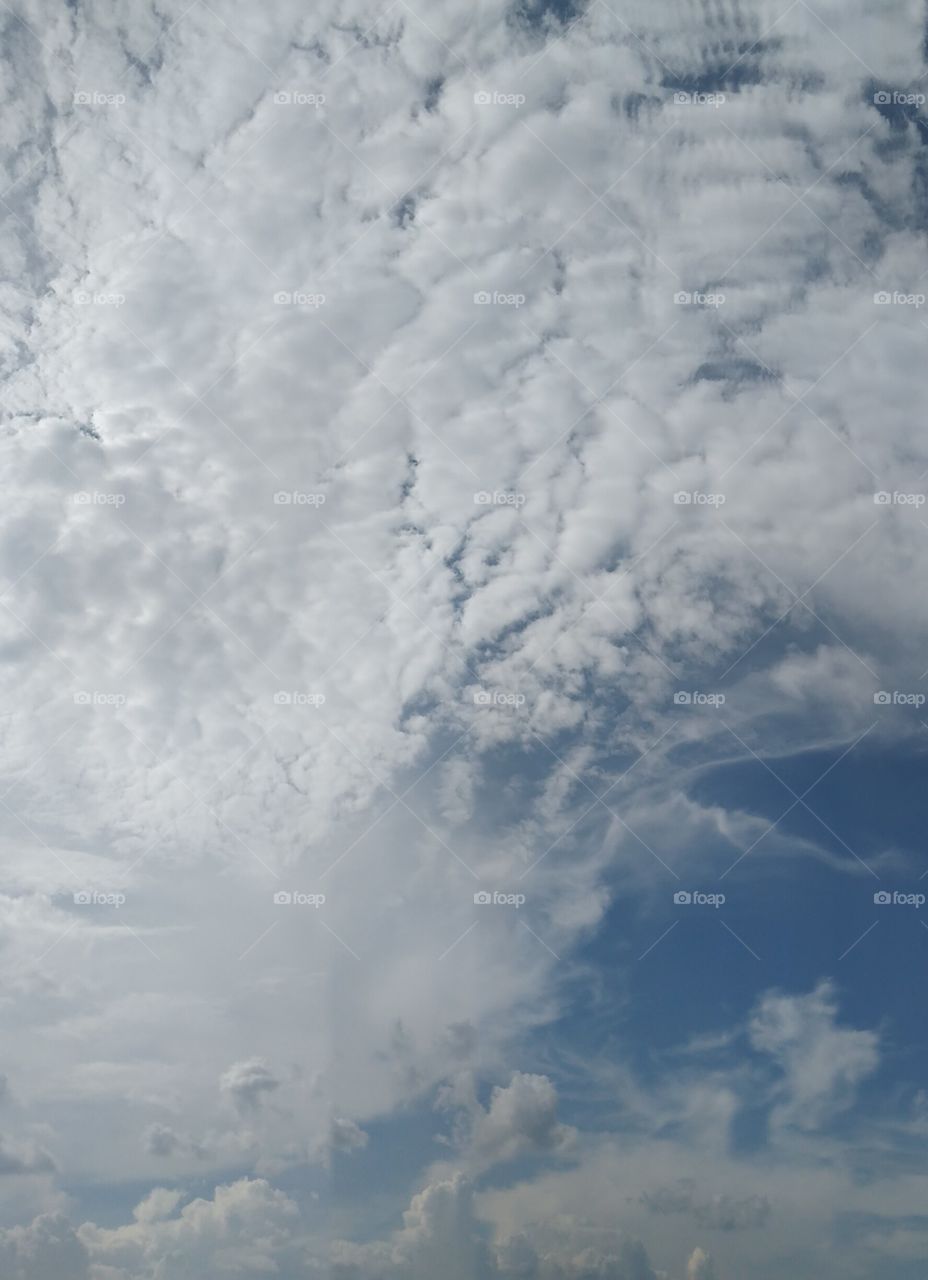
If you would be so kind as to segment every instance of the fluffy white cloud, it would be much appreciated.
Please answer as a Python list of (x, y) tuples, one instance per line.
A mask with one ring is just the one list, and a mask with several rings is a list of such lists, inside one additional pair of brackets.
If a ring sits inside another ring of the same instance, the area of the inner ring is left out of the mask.
[(559, 1122), (557, 1090), (548, 1076), (516, 1072), (507, 1086), (494, 1086), (487, 1107), (483, 1107), (476, 1096), (473, 1078), (469, 1075), (458, 1078), (438, 1095), (443, 1107), (456, 1108), (455, 1129), (457, 1140), (476, 1167), (492, 1165), (532, 1155), (552, 1155), (569, 1151), (576, 1136), (576, 1129)]
[[(336, 1241), (328, 1258), (308, 1244), (296, 1204), (258, 1179), (218, 1187), (210, 1200), (192, 1200), (179, 1210), (182, 1194), (157, 1188), (134, 1209), (132, 1224), (104, 1229), (88, 1222), (75, 1231), (61, 1215), (42, 1215), (29, 1226), (0, 1233), (0, 1252), (14, 1280), (183, 1280), (204, 1274), (255, 1277), (272, 1274), (296, 1280), (329, 1273), (343, 1280), (430, 1280), (438, 1274), (458, 1280), (515, 1280), (518, 1276), (549, 1280), (659, 1280), (640, 1241), (614, 1234), (603, 1245), (574, 1248), (566, 1235), (559, 1250), (539, 1253), (525, 1236), (515, 1236), (494, 1245), (488, 1242), (486, 1228), (475, 1216), (473, 1186), (460, 1174), (429, 1185), (413, 1197), (401, 1228), (386, 1239), (361, 1246)], [(697, 1248), (689, 1260), (686, 1280), (716, 1280), (708, 1255)]]
[(175, 1213), (180, 1196), (173, 1192), (155, 1191), (136, 1208), (134, 1223), (113, 1229), (86, 1224), (77, 1231), (80, 1242), (92, 1261), (93, 1275), (115, 1280), (188, 1280), (207, 1274), (237, 1276), (280, 1274), (299, 1265), (301, 1251), (295, 1235), (300, 1213), (294, 1202), (262, 1180), (245, 1180), (217, 1188), (211, 1200), (195, 1199)]

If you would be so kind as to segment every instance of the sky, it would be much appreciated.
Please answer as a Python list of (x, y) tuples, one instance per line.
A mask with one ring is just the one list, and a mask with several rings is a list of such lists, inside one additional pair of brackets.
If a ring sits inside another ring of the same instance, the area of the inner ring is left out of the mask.
[(921, 1280), (928, 1251), (928, 1031), (921, 1009), (928, 955), (926, 824), (928, 457), (923, 433), (928, 15), (916, 0), (315, 0), (65, 0), (0, 0), (0, 280), (3, 496), (0, 527), (0, 1272), (6, 1280), (867, 1280)]

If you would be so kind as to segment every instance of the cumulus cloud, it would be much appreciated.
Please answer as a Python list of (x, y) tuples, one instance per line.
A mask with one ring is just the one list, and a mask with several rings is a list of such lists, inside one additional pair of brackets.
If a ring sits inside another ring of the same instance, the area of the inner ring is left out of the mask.
[(0, 1259), (3, 1263), (3, 1273), (13, 1280), (90, 1280), (89, 1255), (64, 1214), (42, 1214), (29, 1225), (0, 1231)]
[(154, 1191), (136, 1208), (133, 1223), (112, 1229), (85, 1223), (78, 1231), (79, 1242), (93, 1261), (94, 1268), (111, 1280), (192, 1280), (197, 1274), (258, 1275), (280, 1273), (295, 1266), (301, 1252), (294, 1232), (300, 1216), (297, 1207), (288, 1197), (262, 1180), (244, 1180), (217, 1188), (212, 1198), (192, 1200), (175, 1214), (181, 1196), (165, 1190)]
[[(0, 1231), (0, 1255), (12, 1280), (190, 1280), (201, 1275), (243, 1276), (276, 1275), (293, 1280), (329, 1273), (343, 1280), (432, 1280), (437, 1274), (457, 1280), (516, 1280), (517, 1276), (549, 1280), (659, 1280), (640, 1241), (615, 1233), (600, 1247), (575, 1247), (567, 1236), (559, 1249), (539, 1251), (522, 1235), (493, 1243), (475, 1211), (473, 1186), (462, 1174), (430, 1184), (414, 1195), (398, 1229), (382, 1239), (359, 1245), (339, 1240), (326, 1250), (304, 1230), (297, 1204), (262, 1180), (244, 1180), (217, 1188), (212, 1198), (189, 1201), (179, 1192), (157, 1187), (133, 1211), (131, 1224), (105, 1228), (87, 1222), (75, 1230), (62, 1215), (42, 1214), (27, 1227)], [(705, 1255), (695, 1250), (686, 1280), (714, 1280), (715, 1272), (696, 1265)]]
[(220, 1089), (223, 1094), (232, 1100), (236, 1107), (244, 1111), (256, 1110), (266, 1098), (280, 1088), (280, 1083), (266, 1062), (258, 1057), (231, 1065), (220, 1077)]
[(439, 1274), (467, 1280), (516, 1280), (517, 1276), (542, 1280), (658, 1280), (641, 1242), (614, 1234), (605, 1248), (588, 1246), (574, 1249), (568, 1233), (556, 1249), (539, 1252), (525, 1234), (514, 1235), (489, 1247), (485, 1230), (474, 1215), (473, 1188), (467, 1179), (458, 1174), (431, 1185), (415, 1196), (404, 1216), (404, 1227), (389, 1240), (366, 1246), (336, 1245), (335, 1273), (342, 1280), (377, 1280), (381, 1277), (406, 1277), (427, 1280)]
[(509, 1160), (532, 1154), (549, 1154), (568, 1149), (576, 1135), (575, 1129), (559, 1122), (557, 1116), (557, 1091), (547, 1076), (515, 1072), (509, 1085), (494, 1087), (487, 1109), (480, 1109), (474, 1117), (470, 1140), (477, 1155), (492, 1162)]

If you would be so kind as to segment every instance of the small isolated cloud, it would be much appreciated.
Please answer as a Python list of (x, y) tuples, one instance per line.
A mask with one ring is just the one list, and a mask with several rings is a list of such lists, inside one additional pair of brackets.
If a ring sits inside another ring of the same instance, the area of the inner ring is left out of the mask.
[(280, 1082), (263, 1059), (254, 1058), (231, 1065), (220, 1077), (220, 1092), (231, 1100), (238, 1110), (251, 1111), (258, 1109), (266, 1096), (276, 1091), (280, 1086)]
[(489, 1107), (475, 1114), (470, 1140), (474, 1152), (485, 1160), (495, 1163), (534, 1154), (549, 1154), (563, 1151), (574, 1141), (576, 1130), (559, 1122), (557, 1117), (558, 1097), (555, 1087), (548, 1076), (516, 1072), (508, 1086), (494, 1088)]

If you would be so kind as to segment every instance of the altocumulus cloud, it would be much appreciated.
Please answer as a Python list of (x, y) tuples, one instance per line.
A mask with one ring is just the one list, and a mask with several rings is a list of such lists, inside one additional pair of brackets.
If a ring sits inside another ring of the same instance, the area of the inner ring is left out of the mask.
[[(906, 700), (924, 670), (923, 446), (912, 426), (921, 413), (923, 209), (922, 31), (915, 1), (678, 6), (642, 1), (565, 6), (323, 0), (317, 4), (17, 2), (3, 10), (2, 230), (5, 509), (0, 514), (4, 1003), (0, 1259), (16, 1279), (162, 1280), (207, 1274), (372, 1277), (681, 1277), (892, 1274), (924, 1235), (922, 1190), (889, 1110), (841, 1131), (884, 1061), (876, 1025), (818, 973), (788, 992), (758, 972), (748, 997), (723, 1009), (723, 1047), (651, 1068), (608, 1037), (555, 1037), (580, 990), (595, 1009), (629, 999), (627, 967), (593, 945), (621, 907), (650, 944), (666, 927), (655, 903), (701, 888), (722, 847), (747, 893), (784, 866), (827, 867), (845, 883), (869, 873), (820, 830), (767, 832), (766, 814), (696, 786), (710, 763), (769, 763), (802, 749), (850, 753), (866, 734), (890, 751), (914, 731)], [(373, 1177), (379, 1150), (408, 1122), (413, 1157), (355, 1233), (330, 1223), (308, 1187)], [(840, 1212), (869, 1224), (860, 1249), (821, 1244)], [(159, 1185), (127, 1218), (98, 1189)], [(436, 1105), (453, 1116), (440, 1159), (421, 1131)], [(866, 859), (875, 876), (908, 869), (890, 841)], [(877, 1148), (889, 1152), (879, 1179), (848, 1173)], [(709, 923), (747, 965), (754, 949)]]

